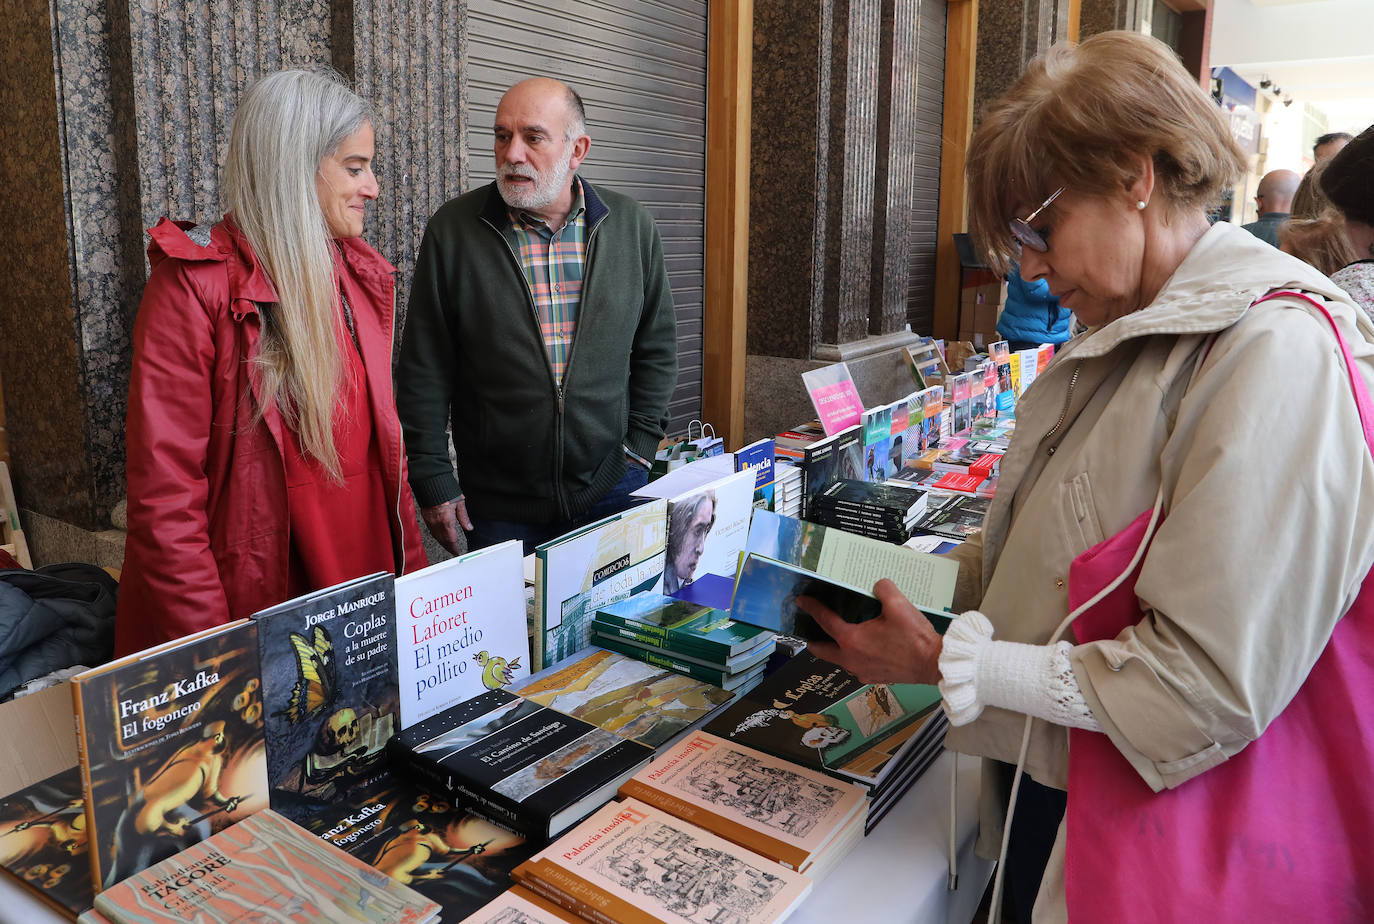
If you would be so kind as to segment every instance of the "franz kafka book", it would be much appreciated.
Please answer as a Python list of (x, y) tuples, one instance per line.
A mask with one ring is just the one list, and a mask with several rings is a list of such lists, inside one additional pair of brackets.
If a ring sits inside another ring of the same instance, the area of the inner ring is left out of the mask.
[(384, 764), (386, 743), (399, 727), (399, 711), (395, 637), (394, 577), (385, 571), (304, 595), (255, 614), (261, 667), (268, 772), (272, 808), (295, 821), (377, 775)]
[(67, 917), (72, 918), (91, 906), (94, 894), (91, 882), (83, 796), (79, 768), (73, 767), (0, 798), (0, 868), (28, 887)]
[(425, 785), (463, 797), (476, 812), (535, 839), (550, 839), (613, 796), (617, 787), (652, 756), (651, 748), (504, 690), (492, 690), (404, 730), (391, 743), (394, 764)]
[(97, 889), (108, 887), (200, 841), (268, 805), (261, 688), (255, 625), (244, 619), (131, 655), (75, 676), (72, 685), (82, 783), (87, 796), (86, 825), (93, 880)]
[(306, 821), (304, 827), (353, 856), (441, 905), (440, 920), (446, 924), (462, 921), (509, 888), (512, 869), (535, 853), (535, 846), (523, 836), (474, 814), (450, 794), (429, 791), (391, 773), (366, 788), (358, 789)]

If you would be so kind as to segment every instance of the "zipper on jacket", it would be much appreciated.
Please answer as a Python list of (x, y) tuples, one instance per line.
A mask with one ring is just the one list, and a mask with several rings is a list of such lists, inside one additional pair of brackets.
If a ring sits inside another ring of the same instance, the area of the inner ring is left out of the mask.
[[(399, 419), (399, 415), (395, 415), (398, 453), (397, 458), (396, 481), (397, 488), (395, 508), (400, 565), (399, 575), (404, 575), (406, 571), (405, 527), (402, 517), (402, 502), (404, 483), (403, 475), (404, 439)], [(391, 288), (390, 334), (386, 372), (389, 379), (391, 374), (395, 342), (396, 324), (396, 282), (393, 274)]]
[[(1057, 421), (1050, 431), (1042, 438), (1042, 442), (1053, 438), (1064, 424), (1071, 405), (1072, 395), (1080, 374), (1083, 360), (1079, 359), (1076, 364), (1072, 374), (1066, 394), (1063, 407)], [(1047, 448), (1047, 455), (1053, 455), (1058, 447), (1056, 443)]]
[[(561, 519), (570, 519), (569, 508), (562, 487), (562, 474), (563, 444), (562, 424), (564, 401), (563, 383), (555, 381), (546, 346), (539, 351), (543, 357), (550, 382), (554, 387), (558, 411), (555, 432), (554, 463), (555, 467), (553, 485), (555, 500)], [(484, 216), (480, 216), (480, 220), (487, 224), (504, 244), (512, 260), (517, 275), (525, 289), (536, 333), (542, 345), (542, 331), (533, 293), (514, 249), (501, 231)]]

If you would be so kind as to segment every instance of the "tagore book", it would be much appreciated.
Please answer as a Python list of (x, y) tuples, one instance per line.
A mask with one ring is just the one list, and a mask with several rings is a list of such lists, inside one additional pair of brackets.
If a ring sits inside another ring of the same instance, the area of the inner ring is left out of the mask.
[(97, 895), (95, 909), (114, 924), (160, 924), (180, 921), (206, 924), (257, 921), (279, 924), (423, 924), (434, 919), (439, 905), (271, 811), (266, 809)]
[(137, 653), (75, 676), (72, 683), (79, 761), (86, 800), (86, 825), (93, 882), (96, 890), (112, 885), (204, 839), (269, 804), (256, 626), (245, 619)]
[(729, 921), (738, 924), (768, 924), (786, 919), (810, 891), (811, 879), (718, 836), (633, 798), (607, 804), (548, 848), (514, 870), (516, 879), (524, 886), (591, 921), (633, 924), (694, 924)]

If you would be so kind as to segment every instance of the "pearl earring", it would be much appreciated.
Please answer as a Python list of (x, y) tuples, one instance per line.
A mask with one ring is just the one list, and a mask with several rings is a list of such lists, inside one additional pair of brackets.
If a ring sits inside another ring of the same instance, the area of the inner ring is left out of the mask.
[(1136, 209), (1143, 211), (1146, 207), (1146, 202), (1142, 200), (1138, 200), (1136, 204)]

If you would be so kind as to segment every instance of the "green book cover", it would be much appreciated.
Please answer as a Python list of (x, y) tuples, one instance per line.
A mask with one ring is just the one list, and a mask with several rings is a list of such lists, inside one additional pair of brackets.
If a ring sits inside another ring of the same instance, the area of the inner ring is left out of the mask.
[(763, 662), (735, 673), (705, 666), (676, 657), (670, 653), (656, 651), (635, 646), (627, 642), (602, 635), (598, 632), (593, 634), (593, 644), (629, 658), (641, 661), (649, 665), (666, 669), (675, 673), (711, 684), (728, 692), (760, 675), (764, 667)]
[(687, 601), (682, 601), (660, 594), (646, 593), (599, 608), (595, 618), (603, 624), (631, 629), (643, 643), (696, 655), (712, 660), (723, 661), (758, 646), (769, 633), (759, 627), (736, 622), (724, 611)]

